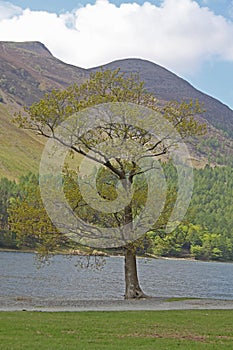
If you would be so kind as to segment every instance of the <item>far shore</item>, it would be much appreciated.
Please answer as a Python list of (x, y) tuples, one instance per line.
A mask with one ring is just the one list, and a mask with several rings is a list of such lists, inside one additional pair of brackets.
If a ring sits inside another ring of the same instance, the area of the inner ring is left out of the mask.
[[(227, 263), (233, 263), (233, 261), (207, 260), (198, 260), (194, 258), (190, 257), (173, 257), (159, 256), (151, 254), (146, 254), (144, 255), (138, 255), (137, 258), (140, 259), (140, 258), (151, 259), (167, 260), (176, 261), (182, 261), (203, 262), (208, 262)], [(80, 251), (78, 252), (61, 251), (53, 252), (50, 256), (62, 255), (67, 256), (65, 255), (82, 256), (92, 256), (109, 257), (113, 258), (114, 257), (124, 257), (124, 255), (119, 253), (114, 254), (110, 253), (106, 253), (99, 250), (97, 252), (97, 250), (93, 252), (95, 253), (89, 253)], [(26, 253), (37, 254), (39, 253), (34, 250), (26, 249), (7, 249), (0, 248), (0, 254), (1, 252)]]

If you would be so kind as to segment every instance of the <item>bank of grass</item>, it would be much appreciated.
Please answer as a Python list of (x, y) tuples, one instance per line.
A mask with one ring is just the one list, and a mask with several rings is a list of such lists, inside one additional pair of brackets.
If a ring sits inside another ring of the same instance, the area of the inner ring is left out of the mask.
[(0, 177), (6, 177), (12, 180), (17, 179), (21, 176), (24, 175), (30, 171), (34, 173), (38, 173), (39, 165), (41, 156), (44, 146), (45, 141), (36, 135), (29, 131), (24, 130), (19, 128), (11, 122), (14, 111), (9, 112), (6, 104), (0, 104), (0, 141), (1, 145), (0, 150), (0, 160), (1, 158), (0, 167)]
[(71, 350), (75, 349), (85, 350), (116, 350), (135, 350), (139, 349), (148, 350), (174, 350), (178, 349), (193, 350), (207, 349), (212, 350), (233, 348), (233, 310), (186, 310), (184, 311), (141, 311), (119, 312), (57, 312), (53, 313), (31, 312), (0, 312), (0, 350), (7, 350)]

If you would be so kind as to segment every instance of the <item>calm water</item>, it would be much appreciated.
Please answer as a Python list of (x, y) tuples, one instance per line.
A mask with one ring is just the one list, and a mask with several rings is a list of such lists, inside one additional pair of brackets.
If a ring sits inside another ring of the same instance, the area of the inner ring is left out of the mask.
[[(49, 265), (39, 269), (32, 253), (22, 253), (0, 252), (0, 296), (14, 296), (54, 298), (81, 299), (122, 299), (124, 292), (124, 271), (123, 258), (119, 257), (107, 258), (103, 269), (100, 271), (82, 268), (76, 266), (80, 258), (75, 256), (69, 259), (63, 256), (56, 256)], [(145, 292), (152, 296), (165, 296), (180, 297), (184, 296), (223, 299), (233, 299), (233, 264), (227, 263), (204, 262), (177, 260), (166, 260), (138, 259), (138, 267), (141, 284)]]

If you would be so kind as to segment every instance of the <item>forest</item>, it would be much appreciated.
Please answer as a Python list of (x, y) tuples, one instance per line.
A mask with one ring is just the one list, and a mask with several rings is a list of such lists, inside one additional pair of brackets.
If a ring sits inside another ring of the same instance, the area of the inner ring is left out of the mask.
[[(153, 256), (159, 256), (208, 260), (233, 261), (233, 219), (232, 215), (233, 209), (233, 169), (229, 167), (211, 167), (207, 165), (201, 169), (194, 169), (194, 188), (191, 203), (185, 218), (172, 233), (166, 234), (164, 230), (164, 222), (154, 230), (149, 232), (143, 249), (139, 249), (139, 254), (147, 254)], [(52, 232), (51, 223), (43, 207), (39, 190), (38, 175), (30, 173), (20, 178), (18, 182), (3, 177), (0, 181), (0, 249), (25, 249), (36, 250), (40, 244), (40, 231), (45, 230)], [(48, 240), (42, 244), (47, 244), (47, 249), (54, 246), (54, 240), (57, 247), (68, 248), (73, 244), (66, 238), (60, 236), (54, 228), (54, 234), (48, 235)], [(170, 192), (174, 191), (176, 180), (176, 170), (171, 164), (163, 164), (164, 171), (170, 186)], [(36, 228), (33, 234), (27, 232), (33, 232), (32, 226)], [(41, 227), (38, 226), (38, 221), (41, 221)], [(13, 229), (17, 226), (17, 230)]]

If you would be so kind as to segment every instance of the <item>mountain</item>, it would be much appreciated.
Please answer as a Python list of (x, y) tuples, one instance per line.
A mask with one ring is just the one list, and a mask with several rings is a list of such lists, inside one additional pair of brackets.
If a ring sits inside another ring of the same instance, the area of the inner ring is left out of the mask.
[[(233, 112), (230, 108), (214, 98), (196, 89), (189, 83), (168, 70), (152, 62), (140, 59), (125, 59), (123, 60), (118, 60), (103, 66), (102, 68), (114, 70), (120, 67), (121, 71), (128, 73), (135, 73), (139, 74), (140, 79), (145, 82), (146, 89), (151, 92), (159, 99), (167, 101), (174, 100), (179, 100), (183, 99), (188, 100), (192, 99), (195, 100), (197, 99), (204, 104), (206, 112), (204, 118), (208, 120), (215, 127), (226, 132), (229, 136), (233, 137)], [(90, 70), (95, 71), (99, 69), (99, 67), (95, 68)]]
[(39, 42), (24, 42), (20, 43), (10, 42), (0, 42), (0, 77), (0, 87), (4, 93), (8, 94), (11, 99), (12, 99), (20, 105), (29, 105), (43, 97), (44, 93), (49, 91), (53, 88), (61, 89), (66, 87), (75, 82), (84, 80), (88, 74), (84, 69), (68, 65), (55, 58), (44, 45)]
[(47, 48), (39, 42), (24, 42), (20, 43), (10, 42), (0, 42), (0, 133), (1, 137), (0, 144), (0, 177), (5, 176), (13, 179), (29, 171), (37, 172), (41, 154), (44, 146), (44, 140), (29, 131), (21, 130), (11, 122), (12, 115), (20, 108), (25, 105), (29, 105), (43, 97), (45, 93), (50, 91), (54, 88), (62, 89), (75, 82), (84, 80), (88, 75), (86, 70), (66, 64), (53, 57)]
[[(31, 132), (18, 129), (11, 121), (12, 114), (24, 105), (29, 105), (43, 97), (45, 93), (50, 91), (54, 88), (62, 89), (72, 84), (81, 82), (88, 78), (90, 74), (101, 68), (85, 69), (66, 64), (55, 58), (43, 44), (39, 42), (0, 42), (0, 132), (1, 136), (0, 159), (0, 176), (6, 176), (14, 179), (30, 170), (37, 171), (40, 157), (45, 141)], [(202, 158), (208, 158), (215, 163), (225, 164), (233, 159), (233, 111), (219, 101), (207, 95), (196, 89), (186, 81), (163, 67), (148, 61), (137, 59), (125, 59), (112, 62), (101, 67), (103, 69), (119, 69), (127, 74), (138, 73), (141, 80), (145, 82), (145, 87), (159, 99), (163, 101), (189, 99), (197, 99), (204, 104), (206, 112), (201, 119), (208, 124), (208, 134), (199, 141), (197, 147), (190, 143), (193, 155), (198, 161)]]

